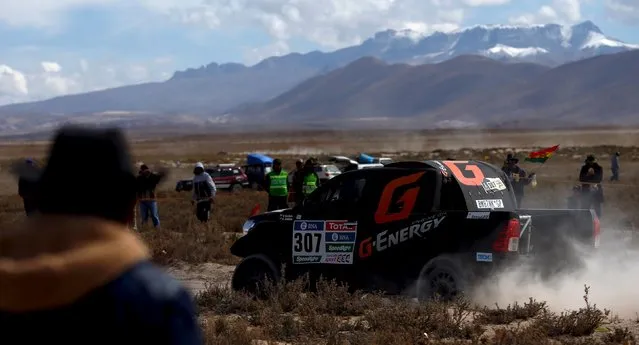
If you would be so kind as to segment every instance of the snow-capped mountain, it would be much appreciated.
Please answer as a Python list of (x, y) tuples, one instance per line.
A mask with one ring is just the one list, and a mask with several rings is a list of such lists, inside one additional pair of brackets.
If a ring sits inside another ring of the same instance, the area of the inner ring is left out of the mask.
[(387, 61), (417, 63), (440, 62), (461, 55), (481, 55), (501, 60), (525, 61), (552, 64), (558, 64), (603, 54), (639, 49), (639, 45), (629, 44), (607, 36), (591, 20), (572, 26), (565, 26), (554, 24), (525, 26), (479, 25), (446, 33), (440, 32), (424, 35), (408, 30), (397, 31), (391, 30), (380, 32), (357, 47), (346, 48), (347, 50), (356, 49)]

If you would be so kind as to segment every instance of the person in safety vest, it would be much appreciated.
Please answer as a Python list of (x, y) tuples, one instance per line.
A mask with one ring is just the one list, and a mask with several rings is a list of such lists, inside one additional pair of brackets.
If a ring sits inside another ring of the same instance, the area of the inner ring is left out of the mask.
[(288, 173), (282, 169), (282, 163), (280, 159), (275, 159), (273, 162), (273, 170), (267, 174), (264, 180), (264, 187), (269, 195), (268, 206), (267, 211), (282, 209), (288, 208), (287, 198), (288, 199)]
[(305, 197), (306, 197), (319, 187), (320, 182), (319, 177), (315, 171), (314, 166), (314, 162), (312, 159), (308, 159), (305, 163), (304, 168), (304, 173), (302, 183), (302, 191)]

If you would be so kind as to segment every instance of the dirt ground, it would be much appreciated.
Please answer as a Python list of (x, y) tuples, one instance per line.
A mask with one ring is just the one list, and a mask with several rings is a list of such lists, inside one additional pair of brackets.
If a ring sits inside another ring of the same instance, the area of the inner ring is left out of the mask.
[[(226, 290), (237, 258), (231, 256), (228, 249), (243, 223), (255, 205), (266, 206), (266, 194), (248, 190), (237, 193), (219, 193), (214, 207), (213, 221), (205, 225), (195, 222), (188, 194), (173, 191), (177, 179), (190, 178), (193, 164), (198, 161), (208, 163), (243, 163), (248, 152), (259, 152), (283, 159), (285, 168), (291, 168), (295, 159), (316, 156), (320, 158), (333, 154), (354, 155), (363, 152), (374, 155), (382, 154), (397, 160), (457, 158), (462, 159), (479, 159), (500, 165), (508, 151), (513, 151), (521, 160), (523, 169), (537, 173), (538, 186), (527, 191), (524, 208), (564, 208), (586, 154), (594, 153), (603, 167), (605, 180), (610, 176), (609, 164), (610, 154), (621, 151), (621, 182), (604, 182), (606, 200), (602, 222), (603, 231), (615, 241), (621, 238), (630, 238), (632, 229), (639, 226), (639, 130), (580, 131), (513, 133), (508, 131), (479, 133), (431, 132), (408, 133), (382, 132), (347, 133), (343, 132), (247, 134), (144, 140), (131, 139), (136, 163), (147, 162), (153, 169), (169, 167), (170, 177), (160, 185), (159, 204), (162, 229), (158, 231), (142, 225), (138, 231), (150, 246), (155, 260), (198, 295), (208, 344), (248, 344), (246, 333), (254, 338), (293, 343), (318, 343), (318, 334), (339, 328), (335, 344), (416, 344), (425, 342), (422, 329), (432, 329), (431, 339), (449, 334), (429, 323), (436, 311), (420, 309), (409, 315), (423, 323), (408, 322), (400, 309), (387, 313), (389, 306), (352, 311), (349, 320), (365, 320), (369, 325), (381, 321), (369, 315), (371, 310), (413, 325), (399, 333), (380, 324), (378, 332), (362, 326), (343, 326), (345, 316), (327, 309), (317, 313), (310, 313), (303, 293), (287, 296), (296, 303), (284, 305), (280, 295), (277, 303), (257, 306)], [(550, 344), (556, 341), (573, 344), (581, 338), (560, 324), (586, 324), (583, 336), (594, 335), (583, 339), (598, 339), (607, 344), (631, 344), (629, 336), (639, 337), (639, 320), (638, 293), (631, 287), (639, 285), (639, 270), (630, 266), (613, 266), (594, 260), (588, 272), (579, 277), (568, 277), (561, 286), (537, 288), (533, 282), (528, 287), (505, 285), (507, 290), (520, 290), (538, 300), (550, 300), (548, 314), (541, 314), (519, 319), (508, 319), (506, 333), (500, 333), (501, 322), (484, 320), (482, 334), (491, 334), (489, 343), (510, 344)], [(8, 172), (11, 161), (27, 157), (44, 158), (48, 143), (0, 142), (0, 230), (24, 219), (15, 177)], [(561, 144), (561, 150), (544, 165), (523, 163), (523, 158), (530, 150), (556, 145)], [(612, 313), (599, 322), (594, 309), (585, 309), (582, 296), (584, 281), (593, 286), (589, 298), (603, 308), (611, 307)], [(329, 325), (328, 329), (300, 330), (297, 321)], [(469, 329), (463, 343), (479, 343), (479, 336)], [(564, 310), (581, 311), (572, 319), (559, 317)], [(335, 295), (349, 305), (360, 303), (343, 296)], [(288, 307), (295, 316), (294, 322), (284, 317)], [(628, 243), (612, 242), (608, 247), (621, 248)], [(639, 262), (639, 257), (629, 253), (626, 260)], [(527, 338), (527, 342), (511, 341), (514, 336)], [(630, 308), (619, 318), (623, 305)], [(228, 324), (219, 323), (222, 315)], [(312, 303), (330, 303), (324, 299)], [(628, 334), (616, 330), (627, 329)], [(361, 338), (359, 343), (352, 335)], [(508, 300), (502, 306), (514, 301)]]

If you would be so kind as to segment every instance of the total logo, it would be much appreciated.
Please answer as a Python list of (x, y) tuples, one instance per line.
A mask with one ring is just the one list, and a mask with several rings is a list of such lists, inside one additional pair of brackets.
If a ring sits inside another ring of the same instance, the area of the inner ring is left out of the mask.
[(357, 229), (357, 223), (355, 222), (339, 221), (326, 221), (326, 227), (325, 225), (326, 231), (356, 231)]

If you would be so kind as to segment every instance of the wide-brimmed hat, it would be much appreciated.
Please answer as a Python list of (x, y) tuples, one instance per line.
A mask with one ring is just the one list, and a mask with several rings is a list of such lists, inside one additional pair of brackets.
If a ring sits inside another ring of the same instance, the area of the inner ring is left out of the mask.
[(22, 162), (12, 166), (13, 173), (27, 183), (33, 183), (36, 191), (34, 196), (37, 202), (40, 213), (86, 215), (91, 215), (125, 222), (135, 200), (136, 180), (128, 146), (122, 132), (117, 128), (103, 129), (87, 128), (71, 125), (58, 129), (49, 151), (46, 166), (42, 168)]

